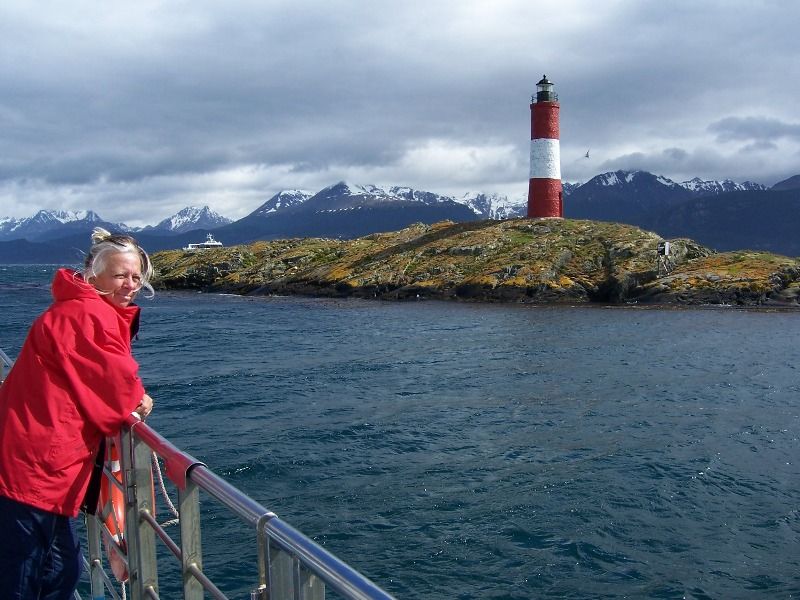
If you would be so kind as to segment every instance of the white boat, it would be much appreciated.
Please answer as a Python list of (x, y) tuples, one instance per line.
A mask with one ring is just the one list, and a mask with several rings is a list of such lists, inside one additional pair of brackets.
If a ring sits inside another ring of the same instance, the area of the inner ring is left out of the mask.
[(214, 239), (211, 233), (208, 233), (206, 241), (198, 243), (190, 243), (182, 249), (186, 251), (206, 250), (207, 249), (220, 248), (224, 247), (222, 243)]

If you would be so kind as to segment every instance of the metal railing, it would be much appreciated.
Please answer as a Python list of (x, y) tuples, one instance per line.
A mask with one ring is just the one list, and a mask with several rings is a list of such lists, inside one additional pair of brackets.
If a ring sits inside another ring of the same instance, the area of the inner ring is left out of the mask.
[[(322, 600), (327, 586), (346, 599), (390, 599), (389, 594), (210, 470), (206, 465), (178, 449), (144, 422), (130, 415), (121, 433), (121, 465), (126, 503), (126, 534), (129, 581), (132, 599), (158, 598), (158, 569), (155, 544), (156, 537), (161, 540), (180, 564), (184, 598), (188, 600), (202, 599), (206, 592), (215, 598), (227, 598), (203, 571), (200, 519), (200, 491), (204, 492), (253, 529), (258, 555), (258, 579), (251, 592), (251, 598), (261, 600)], [(154, 517), (151, 459), (153, 452), (164, 461), (167, 476), (178, 488), (178, 508), (180, 523), (180, 542), (175, 542)], [(102, 564), (100, 536), (111, 543), (98, 517), (93, 525), (87, 524), (90, 552), (90, 578), (93, 583), (93, 597), (98, 597), (94, 585), (105, 577), (95, 572)]]
[(6, 374), (13, 364), (13, 360), (0, 348), (0, 385), (4, 381)]
[[(215, 500), (252, 529), (257, 550), (257, 565), (253, 565), (253, 584), (250, 594), (251, 600), (324, 600), (327, 587), (347, 600), (390, 600), (392, 596), (209, 469), (206, 465), (180, 450), (144, 422), (131, 414), (123, 427), (119, 439), (122, 480), (121, 485), (106, 467), (103, 472), (112, 485), (121, 486), (125, 499), (125, 545), (114, 542), (101, 514), (86, 517), (88, 559), (83, 559), (89, 573), (92, 599), (121, 598), (104, 567), (103, 543), (123, 553), (129, 578), (127, 585), (133, 600), (159, 599), (158, 569), (156, 537), (164, 544), (180, 566), (184, 600), (200, 600), (207, 594), (214, 598), (224, 600), (228, 598), (203, 571), (200, 512), (200, 491)], [(177, 543), (154, 518), (153, 471), (153, 454), (163, 461), (168, 479), (177, 487), (180, 539)], [(0, 349), (0, 383), (4, 370), (14, 363)]]

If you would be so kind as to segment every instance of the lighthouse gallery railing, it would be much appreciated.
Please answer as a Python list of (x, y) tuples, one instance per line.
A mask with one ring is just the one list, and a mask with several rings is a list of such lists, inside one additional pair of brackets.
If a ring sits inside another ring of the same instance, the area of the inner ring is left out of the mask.
[[(180, 450), (142, 421), (130, 415), (121, 433), (122, 487), (126, 503), (125, 534), (130, 593), (133, 600), (159, 598), (156, 538), (162, 541), (180, 564), (184, 600), (200, 600), (207, 594), (216, 599), (228, 599), (203, 571), (200, 515), (200, 491), (204, 492), (253, 529), (259, 559), (253, 569), (254, 585), (249, 597), (253, 600), (321, 600), (325, 598), (326, 586), (347, 600), (392, 599), (389, 594), (210, 470), (206, 465)], [(152, 459), (153, 453), (163, 460), (168, 477), (178, 489), (180, 541), (176, 542), (155, 519), (152, 493), (153, 480)], [(92, 598), (120, 597), (105, 570), (101, 538), (108, 544), (114, 543), (98, 517), (86, 516), (88, 559), (84, 559), (89, 573)], [(0, 384), (13, 361), (0, 349)], [(119, 485), (106, 469), (105, 474), (113, 484)]]

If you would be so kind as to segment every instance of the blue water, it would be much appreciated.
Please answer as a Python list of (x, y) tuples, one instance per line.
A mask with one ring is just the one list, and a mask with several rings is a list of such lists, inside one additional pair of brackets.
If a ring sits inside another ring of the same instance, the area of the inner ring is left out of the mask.
[[(141, 300), (144, 323), (134, 350), (156, 407), (149, 422), (165, 436), (400, 598), (791, 598), (800, 596), (800, 312), (476, 305), (432, 302), (394, 303), (349, 300), (249, 297), (160, 292), (154, 300)], [(244, 598), (257, 578), (245, 561), (256, 554), (250, 533), (204, 502), (205, 564), (231, 595)], [(53, 267), (0, 267), (0, 347), (15, 356), (32, 319), (48, 305), (48, 282)], [(161, 576), (166, 598), (175, 576)]]

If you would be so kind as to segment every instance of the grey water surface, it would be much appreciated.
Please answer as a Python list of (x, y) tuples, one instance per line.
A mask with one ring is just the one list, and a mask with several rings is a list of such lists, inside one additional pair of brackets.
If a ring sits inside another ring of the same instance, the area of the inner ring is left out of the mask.
[[(791, 598), (800, 596), (800, 442), (800, 312), (723, 309), (665, 309), (519, 306), (232, 296), (163, 292), (142, 301), (142, 328), (134, 350), (149, 392), (157, 402), (149, 423), (172, 441), (399, 598)], [(252, 533), (204, 501), (205, 566), (232, 597), (245, 597), (256, 581)], [(15, 356), (32, 319), (48, 305), (52, 267), (0, 267), (0, 348)], [(162, 573), (162, 597), (175, 597), (176, 574)]]

